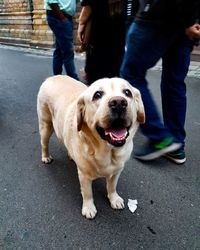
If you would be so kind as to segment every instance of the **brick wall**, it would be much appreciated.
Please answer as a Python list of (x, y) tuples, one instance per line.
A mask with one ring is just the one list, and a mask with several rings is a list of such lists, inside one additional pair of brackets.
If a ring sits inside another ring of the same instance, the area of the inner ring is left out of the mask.
[[(46, 22), (46, 18), (45, 11), (43, 5), (43, 0), (0, 0), (0, 43), (32, 47), (48, 48), (52, 47), (53, 43), (53, 35)], [(79, 0), (77, 0), (77, 12), (74, 18), (74, 37), (75, 45), (77, 45), (76, 35), (77, 25), (78, 15), (79, 17), (80, 5)], [(192, 56), (192, 59), (195, 60), (200, 61), (200, 47), (194, 49)]]
[[(52, 47), (53, 43), (53, 37), (52, 33), (47, 24), (46, 19), (45, 11), (43, 5), (44, 5), (43, 0), (0, 0), (0, 43), (16, 45), (30, 47), (37, 47), (48, 48)], [(75, 26), (74, 34), (76, 34), (78, 13), (80, 9), (79, 1), (77, 1), (77, 12), (74, 18), (74, 22)], [(75, 43), (76, 41), (76, 35), (75, 37)]]
[(17, 43), (28, 44), (30, 39), (31, 39), (32, 23), (31, 15), (30, 10), (30, 2), (27, 0), (1, 0), (0, 3), (0, 40), (1, 42), (12, 43)]
[(32, 26), (33, 24), (32, 37), (30, 42), (30, 46), (33, 47), (37, 46), (40, 47), (51, 47), (53, 42), (53, 37), (52, 33), (47, 24), (46, 20), (46, 16), (45, 11), (43, 5), (43, 0), (32, 0)]

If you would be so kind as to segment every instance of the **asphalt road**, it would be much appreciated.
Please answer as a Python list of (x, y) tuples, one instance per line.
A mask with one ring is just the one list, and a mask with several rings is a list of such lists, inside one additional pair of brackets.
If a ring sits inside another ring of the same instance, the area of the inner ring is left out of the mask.
[[(7, 250), (14, 249), (33, 250), (96, 249), (167, 250), (200, 250), (200, 130), (200, 80), (192, 77), (187, 79), (188, 91), (188, 106), (186, 126), (187, 134), (187, 142), (186, 147), (187, 161), (183, 166), (178, 166), (163, 158), (145, 164), (133, 159), (129, 160), (119, 180), (118, 187), (119, 194), (125, 199), (126, 207), (121, 211), (115, 211), (110, 207), (106, 196), (105, 181), (102, 179), (95, 181), (93, 186), (95, 203), (98, 211), (95, 220), (88, 220), (81, 216), (81, 196), (75, 164), (67, 158), (64, 147), (59, 144), (55, 136), (51, 139), (50, 148), (55, 160), (51, 165), (45, 166), (40, 162), (40, 148), (36, 109), (36, 98), (39, 87), (43, 80), (51, 74), (51, 56), (30, 53), (22, 50), (12, 50), (0, 47), (0, 249)], [(149, 71), (150, 86), (160, 107), (159, 86), (160, 71)], [(135, 213), (131, 213), (127, 206), (128, 198), (138, 200), (138, 207)], [(135, 139), (135, 145), (142, 143), (144, 138), (138, 133)], [(83, 60), (77, 57), (76, 62), (77, 68), (83, 67)]]

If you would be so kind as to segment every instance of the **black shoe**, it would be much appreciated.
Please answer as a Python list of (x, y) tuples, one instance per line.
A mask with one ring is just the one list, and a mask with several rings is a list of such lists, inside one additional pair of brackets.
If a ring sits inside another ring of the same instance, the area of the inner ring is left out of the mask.
[(168, 159), (177, 164), (181, 164), (185, 163), (186, 159), (185, 153), (184, 149), (180, 148), (182, 149), (179, 149), (175, 151), (165, 154), (164, 157), (168, 158)]
[(143, 147), (142, 147), (140, 151), (134, 152), (133, 157), (137, 159), (146, 161), (153, 160), (160, 157), (161, 156), (174, 151), (178, 149), (182, 146), (182, 144), (175, 141), (173, 137), (168, 137), (159, 142), (157, 141), (150, 141)]

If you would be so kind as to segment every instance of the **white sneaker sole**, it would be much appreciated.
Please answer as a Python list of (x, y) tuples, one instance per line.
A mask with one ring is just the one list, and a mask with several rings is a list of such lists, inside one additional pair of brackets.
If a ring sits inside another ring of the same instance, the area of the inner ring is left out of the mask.
[(170, 157), (170, 156), (166, 154), (165, 156), (164, 154), (164, 157), (177, 164), (182, 164), (186, 162), (186, 157), (182, 159), (176, 159), (172, 157)]
[(178, 150), (182, 145), (181, 143), (172, 143), (171, 145), (167, 147), (157, 151), (151, 153), (147, 155), (141, 156), (135, 156), (136, 159), (147, 161), (153, 160), (168, 153)]

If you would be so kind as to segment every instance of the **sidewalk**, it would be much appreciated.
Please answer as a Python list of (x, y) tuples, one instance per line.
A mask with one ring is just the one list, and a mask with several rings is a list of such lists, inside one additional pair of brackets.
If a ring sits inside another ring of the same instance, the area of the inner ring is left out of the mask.
[[(39, 55), (46, 56), (52, 56), (53, 52), (53, 49), (45, 50), (35, 48), (26, 48), (13, 46), (9, 46), (0, 44), (0, 48), (3, 48), (13, 50), (21, 51), (27, 53)], [(192, 77), (199, 78), (200, 80), (200, 62), (195, 61), (191, 61), (188, 74), (187, 75), (188, 77)], [(74, 57), (80, 60), (85, 60), (85, 56), (84, 53), (76, 53)], [(162, 68), (161, 64), (161, 60), (157, 63), (158, 64), (151, 69), (152, 70), (156, 70), (160, 71)]]
[[(192, 77), (199, 78), (200, 80), (200, 62), (195, 61), (191, 61), (188, 74), (187, 75), (188, 77)], [(152, 70), (159, 70), (159, 72), (162, 68), (161, 61), (159, 61), (156, 66), (151, 69)]]

